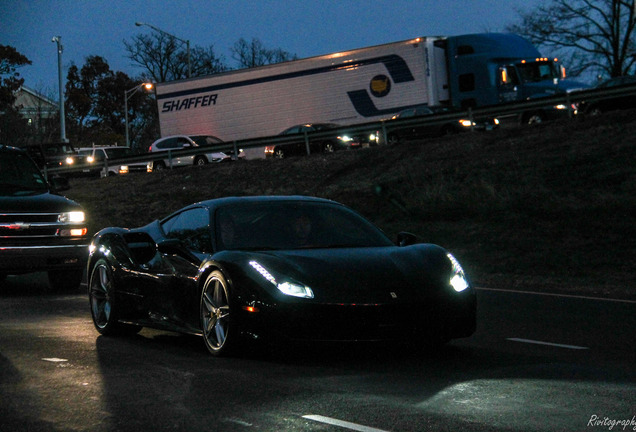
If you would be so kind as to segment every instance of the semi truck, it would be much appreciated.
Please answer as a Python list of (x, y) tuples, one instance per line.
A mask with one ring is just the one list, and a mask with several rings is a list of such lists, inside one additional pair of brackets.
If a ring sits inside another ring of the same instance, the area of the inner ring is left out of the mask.
[[(543, 57), (531, 43), (518, 35), (498, 33), (485, 33), (454, 36), (423, 37), (253, 68), (230, 71), (207, 76), (156, 84), (156, 97), (162, 136), (180, 134), (208, 134), (217, 136), (226, 141), (272, 136), (293, 125), (320, 122), (353, 125), (387, 118), (402, 110), (421, 105), (454, 107), (462, 110), (559, 94), (585, 86), (566, 79), (565, 70), (556, 60)], [(541, 120), (550, 114), (551, 107), (521, 114), (521, 121)], [(252, 150), (247, 152), (249, 157), (257, 154)]]

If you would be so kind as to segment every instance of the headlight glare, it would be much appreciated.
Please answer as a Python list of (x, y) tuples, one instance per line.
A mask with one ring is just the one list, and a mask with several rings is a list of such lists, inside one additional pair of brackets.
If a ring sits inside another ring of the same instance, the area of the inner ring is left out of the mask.
[(298, 284), (289, 282), (278, 283), (277, 287), (280, 291), (287, 295), (296, 297), (309, 298), (314, 298), (313, 292), (310, 288), (303, 285)]
[(452, 266), (452, 271), (449, 283), (456, 292), (461, 292), (469, 288), (469, 284), (466, 277), (463, 269), (460, 264), (457, 260), (450, 252), (447, 256), (451, 262)]
[(281, 292), (286, 295), (304, 298), (313, 298), (314, 296), (313, 291), (308, 287), (304, 285), (288, 281), (282, 282), (278, 282), (274, 276), (266, 269), (257, 262), (255, 261), (250, 261), (249, 264), (264, 278), (275, 286)]
[(85, 216), (84, 212), (80, 211), (74, 211), (70, 212), (65, 212), (60, 214), (58, 218), (59, 222), (69, 223), (73, 223), (84, 222), (85, 220)]

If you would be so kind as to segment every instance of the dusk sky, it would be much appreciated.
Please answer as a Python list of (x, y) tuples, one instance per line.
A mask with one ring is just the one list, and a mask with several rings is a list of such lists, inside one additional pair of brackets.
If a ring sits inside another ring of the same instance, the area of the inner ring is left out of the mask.
[(236, 67), (236, 62), (231, 58), (230, 47), (241, 38), (257, 38), (268, 48), (285, 50), (301, 58), (417, 37), (503, 31), (506, 26), (519, 21), (519, 10), (528, 10), (542, 0), (321, 0), (193, 0), (171, 1), (117, 0), (0, 0), (0, 44), (13, 46), (34, 63), (18, 70), (26, 80), (25, 85), (46, 95), (56, 95), (58, 77), (56, 44), (50, 40), (55, 36), (61, 36), (63, 47), (63, 75), (65, 80), (68, 67), (72, 62), (81, 67), (87, 56), (96, 55), (104, 57), (112, 69), (125, 72), (133, 78), (140, 73), (127, 58), (123, 40), (130, 41), (136, 34), (153, 32), (148, 26), (136, 27), (135, 21), (145, 22), (183, 39), (189, 39), (191, 46), (213, 47), (217, 56), (222, 56), (229, 67)]

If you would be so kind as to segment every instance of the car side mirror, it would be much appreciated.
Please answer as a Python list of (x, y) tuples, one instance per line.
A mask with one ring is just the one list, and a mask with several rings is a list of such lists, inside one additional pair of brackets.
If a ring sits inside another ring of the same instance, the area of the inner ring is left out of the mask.
[(397, 237), (397, 245), (401, 247), (403, 247), (411, 245), (418, 243), (418, 239), (417, 236), (411, 233), (405, 232), (400, 232)]

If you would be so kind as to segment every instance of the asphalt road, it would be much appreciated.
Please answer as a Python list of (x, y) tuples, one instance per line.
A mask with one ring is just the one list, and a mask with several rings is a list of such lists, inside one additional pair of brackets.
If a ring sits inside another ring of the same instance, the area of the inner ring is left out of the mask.
[(454, 341), (439, 350), (417, 352), (384, 344), (352, 347), (277, 348), (266, 354), (241, 358), (215, 359), (208, 354), (200, 338), (145, 329), (133, 338), (103, 338), (93, 328), (85, 294), (54, 295), (40, 292), (45, 279), (37, 275), (30, 277), (10, 277), (0, 289), (0, 431), (348, 431), (613, 431), (636, 430), (636, 303), (479, 289), (479, 328), (472, 338)]

